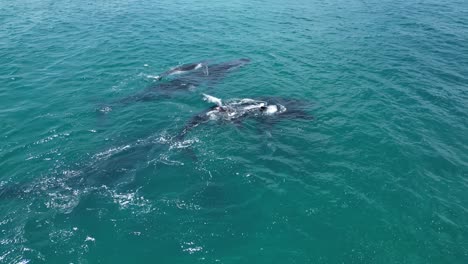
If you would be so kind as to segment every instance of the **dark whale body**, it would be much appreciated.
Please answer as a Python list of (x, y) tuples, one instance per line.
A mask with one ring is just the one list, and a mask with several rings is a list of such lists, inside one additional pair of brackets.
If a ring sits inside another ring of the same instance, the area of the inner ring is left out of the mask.
[(125, 177), (128, 172), (134, 170), (142, 160), (146, 160), (152, 153), (158, 152), (161, 147), (159, 144), (143, 142), (124, 146), (121, 151), (111, 154), (105, 158), (100, 158), (87, 164), (80, 168), (77, 168), (71, 173), (56, 175), (50, 175), (46, 177), (40, 177), (30, 182), (19, 182), (6, 184), (0, 187), (0, 200), (13, 199), (28, 199), (32, 197), (54, 194), (58, 193), (71, 196), (75, 190), (84, 190), (93, 191), (93, 189), (105, 186), (111, 186), (122, 185), (122, 181), (126, 181)]
[[(119, 100), (113, 103), (125, 104), (124, 105), (136, 102), (142, 102), (151, 101), (157, 99), (170, 98), (175, 93), (179, 91), (190, 91), (201, 85), (205, 84), (211, 86), (215, 85), (225, 77), (229, 72), (245, 65), (249, 63), (251, 59), (245, 58), (214, 64), (208, 64), (204, 62), (191, 63), (180, 66), (159, 75), (156, 79), (160, 80), (157, 84), (153, 85), (138, 93)], [(173, 79), (165, 80), (165, 77), (172, 75), (173, 71), (179, 71), (184, 72)], [(201, 65), (200, 68), (196, 66)]]
[[(291, 119), (314, 120), (313, 116), (307, 112), (310, 105), (310, 103), (306, 101), (280, 97), (264, 97), (255, 99), (257, 102), (261, 101), (265, 102), (269, 105), (285, 107), (285, 111), (269, 115), (263, 114), (261, 108), (248, 111), (237, 117), (229, 120), (223, 119), (217, 121), (234, 123), (235, 124), (240, 124), (247, 119), (254, 119), (265, 124), (273, 125), (275, 123), (283, 119)], [(220, 109), (219, 106), (213, 106), (192, 117), (187, 123), (182, 130), (176, 137), (178, 140), (182, 140), (193, 129), (201, 124), (209, 122), (211, 119), (209, 113), (214, 111), (215, 113)]]

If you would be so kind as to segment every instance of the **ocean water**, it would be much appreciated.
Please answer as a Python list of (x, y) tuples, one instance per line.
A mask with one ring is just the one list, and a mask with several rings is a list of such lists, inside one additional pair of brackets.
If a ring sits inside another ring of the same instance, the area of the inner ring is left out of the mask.
[[(21, 0), (0, 2), (0, 263), (468, 263), (468, 2), (460, 0), (436, 1), (365, 1), (245, 0), (223, 1), (122, 1)], [(201, 99), (204, 92), (224, 99), (272, 96), (307, 101), (305, 111), (315, 119), (283, 119), (273, 124), (252, 117), (241, 124), (209, 122), (192, 129), (182, 140), (175, 137), (192, 117), (211, 105)], [(207, 60), (222, 62), (248, 57), (252, 62), (226, 73), (223, 79), (147, 100), (118, 103), (159, 83), (152, 77), (180, 64)]]

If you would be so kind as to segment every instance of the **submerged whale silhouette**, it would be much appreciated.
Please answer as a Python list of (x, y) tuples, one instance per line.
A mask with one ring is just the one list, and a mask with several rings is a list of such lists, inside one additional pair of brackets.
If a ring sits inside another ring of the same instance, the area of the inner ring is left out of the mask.
[[(147, 88), (140, 92), (118, 100), (114, 103), (124, 104), (124, 105), (136, 102), (141, 102), (154, 100), (160, 98), (169, 98), (174, 92), (181, 91), (187, 91), (192, 90), (201, 85), (206, 84), (212, 86), (216, 84), (226, 76), (228, 72), (243, 66), (249, 63), (251, 59), (245, 58), (242, 58), (234, 60), (220, 63), (209, 64), (205, 61), (187, 64), (182, 65), (160, 74), (155, 78), (161, 82)], [(166, 80), (165, 82), (165, 77), (178, 74), (177, 78)]]
[[(76, 170), (71, 170), (61, 175), (55, 175), (30, 182), (5, 184), (0, 182), (0, 199), (20, 199), (42, 195), (58, 194), (72, 196), (75, 190), (92, 190), (101, 186), (115, 186), (126, 180), (124, 176), (138, 167), (141, 161), (149, 158), (160, 152), (163, 145), (155, 143), (153, 139), (149, 138), (145, 140), (115, 148), (111, 148), (103, 154), (94, 155), (93, 161)], [(197, 126), (210, 121), (240, 123), (247, 119), (253, 118), (267, 124), (273, 124), (282, 119), (295, 119), (312, 120), (313, 118), (307, 111), (309, 107), (309, 103), (305, 101), (279, 97), (264, 97), (256, 99), (222, 100), (212, 96), (205, 95), (205, 100), (216, 104), (191, 118), (180, 133), (173, 140), (183, 140), (185, 136)], [(186, 147), (185, 153), (196, 159), (195, 155), (190, 147)]]
[(256, 99), (245, 98), (241, 99), (227, 100), (224, 104), (221, 99), (208, 95), (204, 94), (204, 100), (216, 104), (194, 116), (187, 123), (182, 130), (175, 138), (181, 140), (192, 130), (199, 125), (210, 121), (227, 122), (238, 124), (242, 123), (245, 119), (252, 118), (272, 124), (281, 119), (295, 119), (312, 120), (313, 116), (306, 111), (308, 107), (308, 102), (300, 100), (278, 97), (264, 97)]
[(141, 160), (147, 160), (148, 157), (160, 152), (162, 145), (157, 143), (153, 143), (152, 140), (144, 140), (117, 147), (113, 147), (106, 151), (94, 155), (92, 161), (80, 167), (75, 168), (71, 170), (66, 170), (62, 173), (49, 175), (27, 182), (16, 182), (0, 184), (0, 199), (25, 199), (38, 196), (49, 195), (64, 195), (71, 196), (76, 195), (75, 192), (87, 190), (90, 191), (104, 186), (109, 187), (114, 187), (117, 185), (122, 185), (123, 181), (127, 181), (126, 176), (141, 165)]

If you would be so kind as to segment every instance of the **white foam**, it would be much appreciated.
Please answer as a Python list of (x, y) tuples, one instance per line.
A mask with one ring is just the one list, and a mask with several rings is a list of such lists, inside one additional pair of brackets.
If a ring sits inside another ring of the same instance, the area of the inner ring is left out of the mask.
[(60, 211), (64, 213), (68, 213), (72, 211), (79, 203), (80, 199), (80, 192), (77, 190), (73, 190), (69, 187), (63, 184), (59, 184), (62, 190), (61, 192), (48, 192), (49, 200), (45, 202), (45, 206), (48, 208), (58, 209)]
[(54, 139), (59, 137), (62, 138), (66, 137), (70, 135), (69, 133), (63, 133), (59, 134), (54, 134), (38, 141), (37, 141), (34, 143), (35, 145), (40, 144), (46, 143), (50, 141), (54, 140)]
[(123, 151), (131, 147), (130, 145), (126, 145), (124, 146), (113, 148), (111, 148), (103, 152), (98, 153), (93, 156), (93, 158), (100, 160), (101, 159), (107, 158), (116, 153), (122, 152)]
[(137, 191), (128, 193), (118, 193), (117, 191), (113, 190), (109, 190), (107, 187), (103, 186), (104, 189), (107, 190), (114, 202), (114, 203), (118, 204), (121, 210), (125, 209), (138, 208), (137, 212), (140, 213), (147, 213), (153, 211), (153, 207), (150, 200), (147, 199), (142, 196), (138, 195)]
[(197, 139), (191, 139), (187, 140), (181, 141), (174, 142), (174, 143), (170, 145), (169, 150), (176, 149), (181, 149), (189, 147), (193, 145), (194, 143), (198, 143), (200, 141)]
[(147, 78), (159, 80), (161, 77), (158, 75), (145, 75)]
[(109, 106), (104, 106), (106, 107), (102, 107), (102, 108), (98, 110), (103, 113), (108, 113), (112, 111), (112, 108)]
[(203, 247), (199, 246), (195, 246), (195, 243), (193, 242), (184, 242), (182, 246), (181, 245), (182, 251), (187, 252), (190, 254), (193, 254), (202, 250), (203, 250)]

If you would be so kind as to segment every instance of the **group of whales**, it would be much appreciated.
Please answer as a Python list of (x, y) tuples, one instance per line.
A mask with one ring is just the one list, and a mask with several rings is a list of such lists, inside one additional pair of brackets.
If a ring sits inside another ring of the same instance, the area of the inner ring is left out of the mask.
[[(256, 118), (265, 122), (271, 122), (280, 118), (290, 118), (310, 120), (314, 118), (306, 112), (307, 102), (299, 100), (280, 97), (272, 97), (233, 99), (223, 100), (207, 94), (202, 94), (205, 101), (215, 104), (191, 118), (176, 138), (183, 139), (188, 132), (202, 123), (208, 122), (212, 120), (220, 122), (230, 122), (238, 124), (244, 120), (250, 118)], [(137, 94), (126, 97), (117, 102), (126, 104), (131, 102), (148, 101), (171, 96), (175, 91), (193, 90), (198, 86), (204, 84), (212, 86), (219, 82), (228, 73), (249, 63), (251, 59), (245, 58), (242, 58), (234, 60), (220, 63), (212, 63), (206, 61), (184, 64), (173, 68), (154, 77), (158, 82), (154, 85)]]
[[(213, 105), (193, 116), (175, 137), (176, 140), (183, 140), (190, 131), (201, 124), (212, 121), (216, 122), (241, 124), (245, 120), (254, 118), (265, 124), (270, 125), (281, 119), (297, 119), (310, 120), (314, 118), (307, 112), (309, 106), (307, 101), (281, 97), (270, 97), (235, 99), (223, 100), (203, 93), (203, 98)], [(124, 147), (121, 153), (111, 156), (106, 160), (90, 164), (79, 170), (71, 175), (57, 181), (49, 180), (30, 183), (15, 183), (7, 185), (0, 185), (0, 198), (24, 198), (28, 196), (36, 196), (43, 191), (48, 192), (56, 191), (65, 192), (82, 185), (98, 186), (102, 185), (106, 186), (111, 181), (116, 180), (115, 174), (130, 170), (141, 158), (146, 156), (155, 145), (139, 143), (131, 147)], [(170, 96), (177, 91), (187, 91), (201, 85), (213, 85), (220, 81), (229, 72), (247, 64), (250, 60), (244, 58), (221, 63), (211, 63), (206, 61), (181, 65), (154, 77), (158, 80), (154, 85), (135, 95), (127, 97), (115, 102), (126, 104), (132, 102), (145, 101)], [(74, 186), (65, 188), (62, 186)]]

